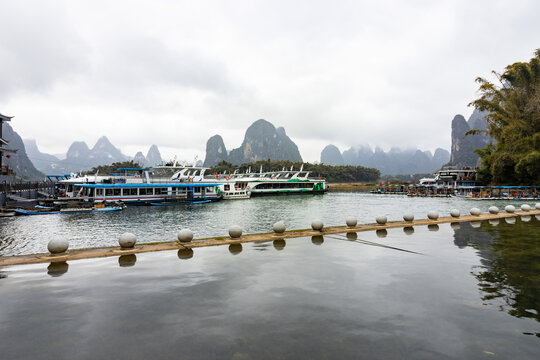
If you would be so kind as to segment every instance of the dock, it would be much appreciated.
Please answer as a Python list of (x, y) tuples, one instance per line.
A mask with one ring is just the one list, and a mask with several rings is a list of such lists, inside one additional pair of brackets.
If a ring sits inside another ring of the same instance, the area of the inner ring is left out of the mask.
[(49, 253), (0, 257), (0, 267), (5, 266), (68, 261), (126, 255), (169, 250), (192, 249), (202, 247), (271, 241), (281, 239), (290, 239), (304, 237), (320, 236), (353, 232), (361, 232), (397, 228), (401, 228), (449, 223), (471, 222), (497, 219), (514, 218), (524, 216), (540, 216), (540, 210), (533, 209), (529, 211), (516, 211), (512, 213), (502, 212), (498, 214), (482, 214), (478, 216), (468, 215), (457, 217), (441, 217), (436, 220), (422, 219), (411, 221), (392, 221), (383, 225), (371, 224), (358, 225), (353, 227), (341, 226), (324, 227), (322, 231), (306, 229), (287, 231), (281, 234), (272, 233), (248, 234), (234, 239), (227, 236), (194, 240), (190, 242), (182, 243), (175, 241), (137, 245), (129, 249), (123, 249), (119, 247), (107, 247), (69, 250), (64, 253), (54, 255)]

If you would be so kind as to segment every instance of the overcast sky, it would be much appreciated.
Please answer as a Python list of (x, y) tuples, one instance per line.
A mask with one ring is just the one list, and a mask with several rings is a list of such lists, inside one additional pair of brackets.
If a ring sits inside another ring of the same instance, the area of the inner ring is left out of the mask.
[(356, 145), (367, 144), (387, 150), (392, 147), (432, 150), (438, 147), (450, 149), (450, 122), (458, 112), (467, 118), (473, 110), (466, 105), (477, 96), (476, 76), (489, 77), (491, 69), (500, 71), (510, 63), (529, 60), (540, 45), (540, 1), (505, 1), (313, 1), (222, 1), (86, 1), (0, 0), (0, 113), (16, 116), (11, 124), (23, 138), (35, 138), (42, 153), (64, 153), (73, 141), (85, 141), (91, 148), (98, 138), (105, 135), (126, 154), (132, 156), (138, 151), (146, 152), (151, 144), (157, 144), (165, 158), (193, 159), (196, 154), (203, 160), (207, 138), (215, 134), (221, 134), (228, 150), (240, 146), (246, 129), (255, 120), (262, 118), (285, 128), (306, 161), (319, 160), (322, 148), (331, 143), (343, 150)]

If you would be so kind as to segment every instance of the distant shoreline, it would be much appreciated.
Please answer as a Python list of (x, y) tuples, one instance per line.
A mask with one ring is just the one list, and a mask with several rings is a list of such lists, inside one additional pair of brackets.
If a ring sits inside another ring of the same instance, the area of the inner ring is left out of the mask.
[(376, 184), (356, 183), (329, 183), (329, 191), (356, 191), (367, 192), (371, 190), (375, 185)]

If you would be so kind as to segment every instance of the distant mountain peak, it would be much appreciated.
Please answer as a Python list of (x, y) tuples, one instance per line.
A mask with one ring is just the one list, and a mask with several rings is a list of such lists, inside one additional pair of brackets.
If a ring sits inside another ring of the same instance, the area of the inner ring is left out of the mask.
[(213, 135), (207, 142), (206, 151), (205, 166), (211, 166), (216, 164), (221, 161), (225, 160), (235, 164), (239, 164), (261, 160), (288, 160), (301, 163), (302, 159), (295, 143), (287, 136), (284, 127), (277, 128), (271, 123), (263, 119), (259, 119), (254, 122), (247, 128), (242, 145), (238, 148), (231, 150), (229, 154), (225, 147), (223, 140), (220, 135)]

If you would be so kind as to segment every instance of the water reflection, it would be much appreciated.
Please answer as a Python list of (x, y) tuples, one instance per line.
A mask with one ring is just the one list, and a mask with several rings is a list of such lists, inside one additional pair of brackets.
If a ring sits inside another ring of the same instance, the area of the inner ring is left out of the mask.
[(403, 231), (406, 235), (410, 235), (414, 234), (414, 227), (410, 226), (408, 226), (403, 228)]
[(321, 235), (316, 235), (312, 236), (311, 240), (314, 245), (322, 245), (324, 242), (324, 237)]
[(495, 226), (499, 225), (500, 222), (499, 219), (491, 219), (488, 221), (491, 226)]
[(515, 224), (516, 222), (516, 218), (514, 217), (507, 217), (506, 219), (505, 217), (505, 222), (509, 224)]
[(439, 231), (439, 225), (437, 224), (429, 224), (428, 226), (428, 230), (434, 232)]
[(277, 239), (273, 241), (273, 245), (276, 250), (280, 251), (284, 249), (286, 245), (286, 241), (283, 239)]
[(184, 260), (191, 259), (193, 256), (194, 251), (190, 248), (181, 248), (180, 250), (179, 248), (177, 255), (179, 259)]
[(460, 229), (461, 228), (461, 224), (458, 222), (454, 222), (450, 224), (451, 228), (455, 231)]
[(387, 237), (388, 233), (386, 229), (378, 229), (377, 231), (376, 229), (376, 234), (379, 238), (383, 238)]
[(125, 254), (127, 255), (123, 255), (119, 256), (118, 261), (120, 267), (130, 267), (134, 266), (137, 260), (137, 258), (135, 254)]
[(473, 228), (480, 228), (482, 224), (482, 221), (471, 221), (470, 224)]
[(242, 244), (238, 243), (236, 244), (230, 244), (228, 249), (229, 251), (232, 255), (236, 255), (240, 254), (243, 250), (243, 248)]
[(521, 220), (524, 222), (528, 222), (531, 221), (532, 217), (531, 219), (531, 216), (527, 215), (523, 216), (521, 216)]
[(505, 218), (514, 220), (510, 225), (502, 223), (496, 228), (490, 227), (479, 230), (466, 223), (462, 224), (462, 228), (454, 232), (454, 243), (461, 248), (469, 246), (477, 250), (482, 265), (474, 268), (472, 273), (477, 279), (484, 303), (488, 305), (494, 305), (511, 315), (519, 318), (523, 317), (530, 318), (540, 321), (540, 281), (538, 269), (540, 262), (540, 243), (537, 238), (540, 231), (540, 222), (535, 222), (527, 224), (521, 221), (516, 223), (515, 218)]
[(347, 232), (346, 235), (347, 239), (351, 241), (357, 240), (358, 236), (359, 235), (355, 232)]
[(47, 268), (47, 274), (53, 277), (57, 277), (61, 276), (67, 272), (69, 268), (69, 264), (65, 261), (60, 261), (56, 262), (51, 262), (49, 266)]

